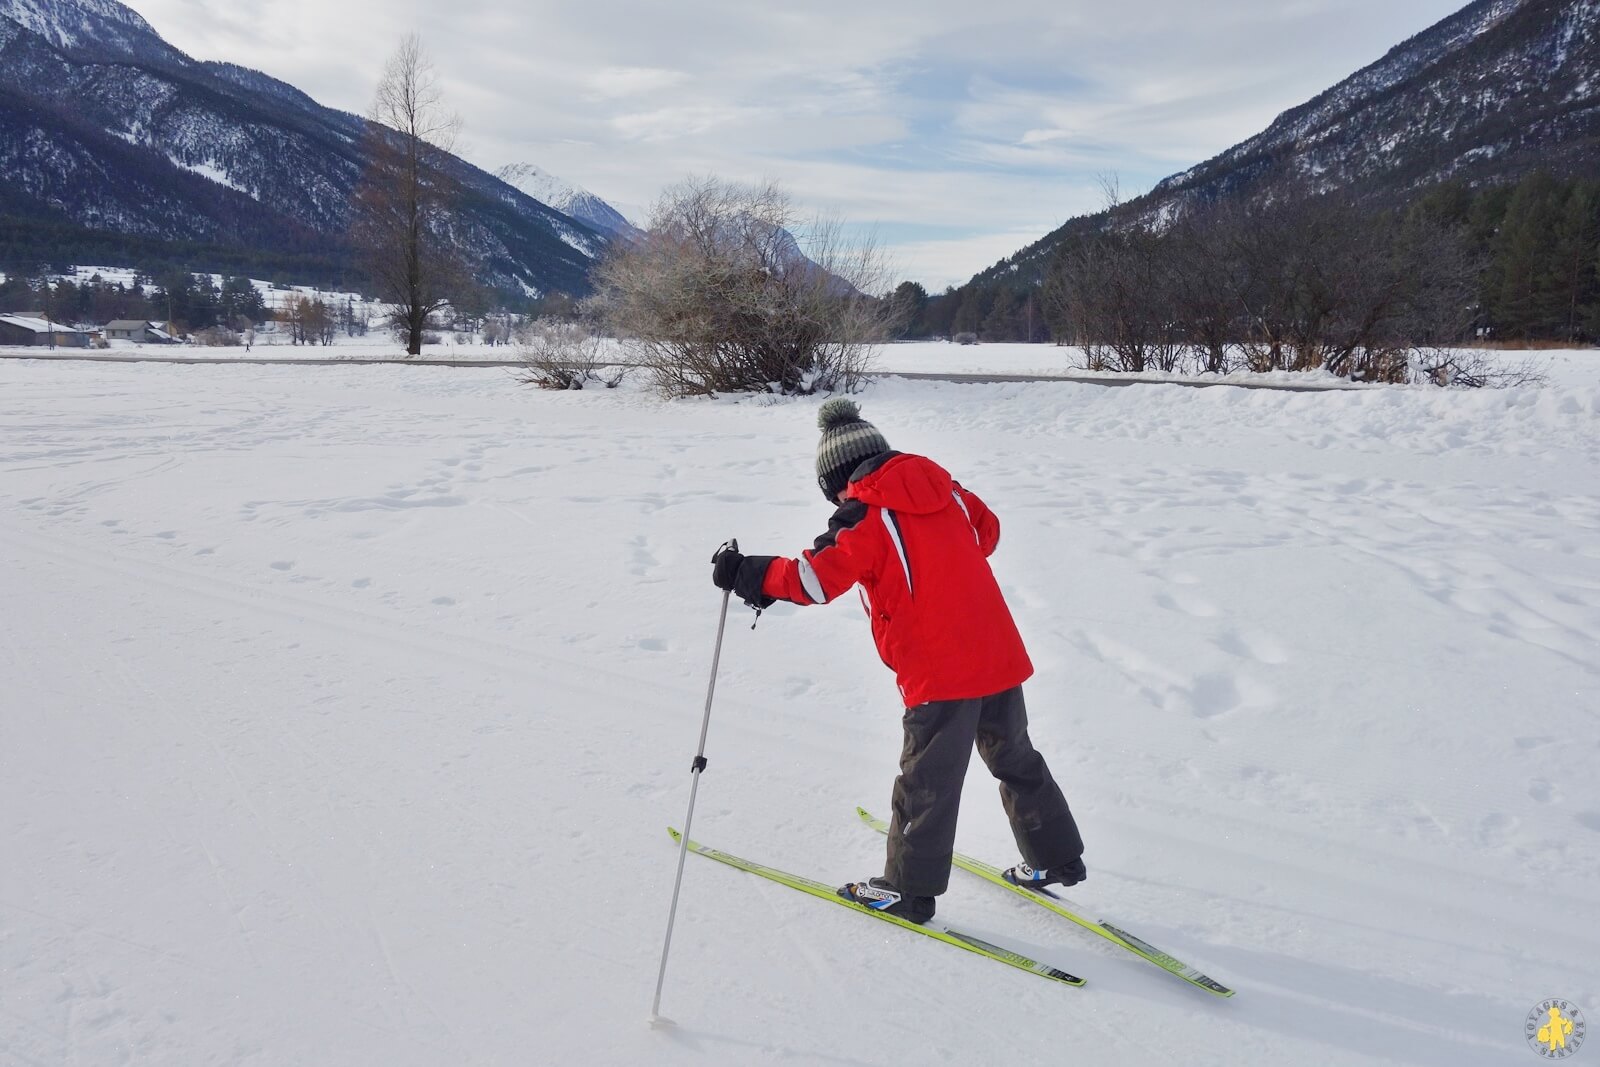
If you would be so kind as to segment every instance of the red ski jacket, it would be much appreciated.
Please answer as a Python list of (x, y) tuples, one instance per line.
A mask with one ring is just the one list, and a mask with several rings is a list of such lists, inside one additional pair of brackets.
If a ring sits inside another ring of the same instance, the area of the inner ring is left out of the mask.
[(798, 558), (774, 558), (761, 581), (764, 594), (803, 605), (828, 603), (859, 583), (880, 658), (895, 671), (905, 706), (991, 695), (1021, 684), (1034, 670), (987, 560), (998, 544), (999, 522), (980, 499), (956, 483), (948, 472), (927, 458), (890, 452), (865, 463), (852, 476), (826, 534)]

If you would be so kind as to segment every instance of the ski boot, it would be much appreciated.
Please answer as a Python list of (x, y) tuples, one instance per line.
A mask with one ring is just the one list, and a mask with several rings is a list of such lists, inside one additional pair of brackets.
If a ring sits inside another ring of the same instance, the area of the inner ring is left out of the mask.
[(1086, 878), (1087, 872), (1082, 860), (1078, 858), (1067, 864), (1048, 869), (1036, 869), (1024, 862), (1003, 871), (1002, 876), (1009, 884), (1032, 890), (1043, 891), (1051, 885), (1070, 886), (1080, 883)]
[(924, 924), (933, 917), (935, 909), (935, 898), (930, 896), (904, 896), (890, 883), (881, 877), (873, 877), (864, 882), (849, 883), (837, 889), (837, 895), (848, 901), (890, 914), (917, 924)]

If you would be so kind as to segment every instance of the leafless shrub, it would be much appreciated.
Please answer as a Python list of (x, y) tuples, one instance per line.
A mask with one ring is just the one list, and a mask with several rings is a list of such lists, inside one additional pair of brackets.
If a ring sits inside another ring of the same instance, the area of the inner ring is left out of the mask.
[(607, 388), (616, 388), (625, 378), (631, 367), (607, 361), (607, 347), (605, 339), (595, 334), (582, 323), (539, 320), (520, 330), (517, 345), (522, 368), (516, 375), (518, 381), (545, 389), (580, 390), (591, 384), (600, 384)]
[(512, 326), (505, 316), (486, 318), (481, 331), (483, 343), (491, 347), (511, 343), (514, 331)]
[(595, 273), (597, 293), (591, 304), (609, 333), (622, 340), (632, 360), (649, 372), (658, 390), (666, 396), (773, 391), (786, 394), (855, 390), (863, 380), (875, 345), (888, 338), (892, 310), (888, 303), (866, 295), (888, 290), (881, 254), (871, 242), (847, 242), (838, 223), (820, 220), (801, 229), (788, 196), (775, 185), (749, 186), (699, 177), (669, 189), (654, 209), (647, 236), (635, 243), (617, 242)]
[(1326, 196), (1263, 207), (1213, 209), (1181, 219), (1158, 231), (1149, 225), (1123, 222), (1061, 251), (1043, 290), (1048, 314), (1067, 339), (1081, 346), (1089, 370), (1225, 372), (1238, 364), (1254, 371), (1323, 371), (1361, 382), (1411, 381), (1414, 356), (1427, 347), (1460, 343), (1470, 324), (1477, 270), (1459, 234), (1417, 219), (1402, 223)]
[(1416, 380), (1439, 386), (1462, 388), (1511, 388), (1544, 384), (1547, 380), (1546, 365), (1529, 358), (1513, 363), (1499, 363), (1480, 351), (1439, 348), (1419, 352), (1413, 368)]
[(1177, 314), (1171, 265), (1164, 255), (1162, 237), (1145, 227), (1119, 232), (1108, 232), (1085, 240), (1061, 257), (1066, 331), (1084, 348), (1086, 369), (1132, 372), (1177, 370), (1186, 351)]
[(1194, 371), (1224, 375), (1233, 369), (1241, 357), (1238, 345), (1241, 308), (1238, 293), (1242, 284), (1240, 260), (1234, 249), (1238, 240), (1237, 228), (1227, 220), (1217, 219), (1207, 226), (1185, 218), (1167, 240), (1168, 273), (1172, 287), (1171, 302), (1174, 319), (1180, 324)]
[(962, 332), (954, 335), (953, 340), (957, 345), (977, 345), (979, 342), (978, 334), (970, 332)]
[(199, 345), (207, 347), (236, 347), (242, 344), (240, 334), (226, 327), (218, 325), (197, 331), (194, 335), (194, 341)]

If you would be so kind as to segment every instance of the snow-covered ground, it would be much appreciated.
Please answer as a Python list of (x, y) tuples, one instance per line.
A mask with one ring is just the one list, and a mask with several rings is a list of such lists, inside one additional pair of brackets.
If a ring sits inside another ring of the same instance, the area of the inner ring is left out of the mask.
[[(872, 369), (887, 373), (989, 374), (1053, 376), (1083, 374), (1084, 358), (1081, 349), (1043, 344), (997, 343), (966, 346), (936, 340), (882, 345), (874, 353)], [(139, 355), (163, 359), (318, 360), (406, 360), (404, 347), (390, 335), (375, 330), (362, 337), (337, 336), (332, 345), (293, 345), (288, 332), (267, 328), (258, 331), (252, 348), (154, 345), (111, 342), (112, 355)], [(1501, 351), (1485, 353), (1494, 364), (1511, 367), (1531, 366), (1557, 385), (1600, 381), (1600, 349), (1531, 351)], [(422, 360), (501, 362), (518, 358), (515, 346), (489, 346), (463, 335), (445, 334), (440, 343), (423, 346)], [(1219, 380), (1341, 386), (1350, 384), (1325, 374), (1257, 373), (1237, 372)], [(42, 350), (0, 346), (0, 356), (26, 356), (34, 358), (71, 358), (85, 354), (76, 350)], [(1183, 376), (1150, 372), (1138, 375), (1106, 373), (1102, 377), (1170, 381)], [(616, 360), (625, 359), (625, 352), (614, 342), (607, 342)]]
[[(1542, 997), (1563, 996), (1600, 1018), (1600, 385), (1581, 360), (1544, 389), (1472, 393), (1388, 388), (1325, 394), (881, 381), (861, 401), (895, 447), (934, 455), (988, 501), (1005, 525), (995, 565), (1040, 671), (1027, 688), (1035, 733), (1080, 815), (1091, 876), (1073, 897), (1239, 989), (1221, 1002), (995, 888), (957, 872), (940, 913), (1087, 977), (1085, 989), (1058, 987), (697, 858), (690, 858), (663, 1006), (677, 1030), (645, 1027), (676, 856), (664, 828), (682, 819), (719, 605), (707, 560), (729, 535), (751, 552), (798, 551), (829, 516), (812, 482), (815, 400), (658, 402), (639, 389), (552, 394), (513, 386), (505, 372), (403, 367), (170, 366), (2, 361), (0, 391), (0, 1062), (26, 1064), (986, 1063), (1016, 1057), (1088, 1064), (1511, 1064), (1530, 1061), (1523, 1018)], [(900, 745), (897, 697), (854, 603), (737, 615), (728, 630), (695, 831), (706, 843), (833, 882), (875, 873), (883, 844), (854, 821), (854, 805), (885, 810)], [(975, 765), (959, 834), (965, 850), (1007, 864), (1013, 848), (993, 787)]]

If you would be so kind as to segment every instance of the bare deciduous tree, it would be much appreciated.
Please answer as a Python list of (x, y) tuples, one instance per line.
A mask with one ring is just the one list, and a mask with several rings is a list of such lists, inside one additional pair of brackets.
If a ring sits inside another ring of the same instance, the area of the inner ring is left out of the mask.
[(1062, 275), (1056, 299), (1062, 304), (1067, 332), (1084, 346), (1088, 369), (1132, 372), (1176, 370), (1186, 349), (1175, 303), (1175, 281), (1165, 242), (1153, 231), (1142, 227), (1090, 237), (1066, 254), (1058, 265)]
[(353, 237), (389, 311), (389, 325), (403, 337), (410, 355), (419, 356), (430, 316), (447, 306), (468, 275), (452, 235), (450, 209), (458, 196), (450, 152), (460, 131), (460, 119), (444, 109), (438, 78), (417, 34), (408, 35), (387, 63), (376, 92), (365, 139), (368, 166), (355, 191)]
[(847, 242), (838, 223), (817, 221), (801, 230), (789, 197), (774, 184), (751, 186), (697, 177), (670, 188), (656, 205), (646, 238), (634, 244), (618, 242), (597, 271), (594, 305), (607, 328), (625, 343), (633, 360), (650, 372), (659, 391), (672, 397), (728, 391), (777, 391), (786, 394), (855, 389), (867, 369), (873, 346), (887, 338), (893, 313), (889, 303), (866, 294), (887, 292), (887, 274), (875, 244)]
[(278, 312), (278, 319), (289, 328), (292, 344), (331, 344), (337, 332), (338, 321), (331, 307), (321, 300), (297, 294), (292, 296)]

